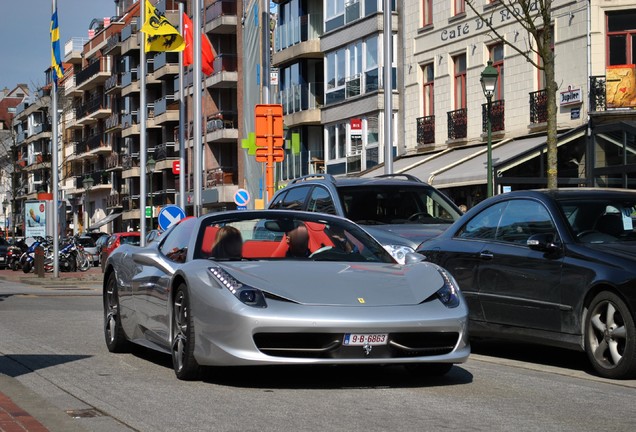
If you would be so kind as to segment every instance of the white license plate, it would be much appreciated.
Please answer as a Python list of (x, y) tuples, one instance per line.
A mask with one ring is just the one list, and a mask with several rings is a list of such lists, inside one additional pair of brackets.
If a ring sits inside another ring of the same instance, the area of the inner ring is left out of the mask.
[(347, 333), (344, 337), (343, 345), (350, 346), (362, 346), (366, 344), (371, 345), (386, 345), (388, 340), (388, 334), (369, 334)]

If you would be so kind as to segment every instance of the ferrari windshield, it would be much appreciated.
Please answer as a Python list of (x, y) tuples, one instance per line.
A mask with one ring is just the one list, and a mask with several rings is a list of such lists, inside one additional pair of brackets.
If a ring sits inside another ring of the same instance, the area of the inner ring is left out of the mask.
[(391, 263), (395, 262), (389, 253), (361, 228), (345, 220), (336, 219), (323, 220), (316, 216), (306, 219), (291, 212), (283, 217), (271, 216), (259, 218), (230, 217), (224, 218), (213, 217), (203, 220), (197, 240), (194, 258), (205, 258), (217, 260), (237, 260), (292, 259), (323, 261), (333, 261), (382, 262)]
[(636, 235), (634, 218), (636, 217), (636, 202), (631, 200), (614, 201), (593, 199), (567, 200), (558, 201), (573, 232), (580, 241), (590, 243), (604, 243), (630, 241), (636, 240)]

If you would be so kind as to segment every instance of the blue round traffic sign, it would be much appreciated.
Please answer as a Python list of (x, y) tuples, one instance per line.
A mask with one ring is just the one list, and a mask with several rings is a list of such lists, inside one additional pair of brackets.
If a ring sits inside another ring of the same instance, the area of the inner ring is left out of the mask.
[(234, 197), (234, 201), (237, 206), (245, 206), (249, 203), (250, 199), (250, 195), (248, 191), (244, 189), (238, 189), (235, 194)]
[(169, 228), (174, 224), (179, 222), (181, 219), (185, 218), (185, 213), (183, 209), (176, 205), (165, 205), (159, 213), (158, 220), (160, 228), (165, 231)]

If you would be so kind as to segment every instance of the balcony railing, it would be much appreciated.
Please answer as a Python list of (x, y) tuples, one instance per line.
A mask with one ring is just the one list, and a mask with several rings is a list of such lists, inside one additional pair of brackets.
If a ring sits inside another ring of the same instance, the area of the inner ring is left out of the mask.
[(79, 86), (88, 80), (95, 75), (101, 72), (107, 73), (111, 72), (111, 56), (105, 56), (96, 61), (95, 61), (86, 67), (76, 74), (76, 85)]
[(221, 16), (227, 15), (232, 16), (237, 16), (237, 8), (235, 0), (217, 0), (206, 8), (205, 17), (205, 22), (207, 23)]
[(116, 73), (112, 75), (105, 81), (104, 88), (105, 92), (107, 92), (116, 88), (120, 85), (120, 74)]
[(299, 43), (320, 38), (323, 29), (322, 16), (319, 14), (310, 14), (297, 17), (295, 17), (289, 21), (277, 26), (275, 32), (275, 48), (277, 52)]
[(208, 170), (206, 174), (206, 187), (220, 186), (223, 185), (230, 185), (234, 184), (234, 174), (235, 170), (230, 167), (219, 167), (219, 168)]
[(122, 201), (121, 197), (119, 193), (115, 192), (116, 193), (112, 193), (106, 197), (106, 204), (107, 208), (121, 207), (122, 205)]
[(96, 96), (86, 101), (75, 108), (76, 115), (76, 119), (81, 119), (88, 116), (93, 113), (101, 109), (105, 109), (105, 98), (103, 94), (97, 94)]
[(138, 69), (134, 68), (129, 71), (123, 73), (121, 81), (121, 87), (125, 87), (129, 85), (133, 83), (132, 82), (137, 80), (137, 70)]
[(178, 64), (179, 60), (178, 52), (161, 52), (154, 57), (153, 65), (155, 71), (168, 64)]
[(590, 76), (590, 112), (606, 111), (606, 76)]
[(105, 119), (105, 121), (104, 126), (106, 130), (114, 129), (120, 127), (121, 123), (121, 115), (118, 113), (114, 113)]
[(432, 116), (428, 116), (417, 118), (417, 141), (418, 145), (435, 144), (435, 115), (430, 115)]
[[(494, 132), (505, 131), (505, 107), (504, 100), (497, 100), (491, 102), (491, 131)], [(483, 133), (487, 133), (488, 110), (487, 103), (482, 104), (482, 129)]]
[(161, 144), (156, 146), (154, 152), (154, 156), (153, 156), (156, 161), (164, 160), (170, 158), (176, 157), (174, 149), (175, 149), (175, 144), (176, 143), (172, 142)]
[(236, 54), (220, 54), (215, 58), (213, 63), (214, 73), (225, 72), (237, 72), (237, 58)]
[[(169, 109), (169, 105), (171, 105), (174, 101), (174, 95), (167, 95), (159, 99), (155, 100), (154, 105), (154, 116), (158, 116), (165, 113)], [(178, 110), (178, 105), (170, 109)]]
[(448, 139), (450, 140), (466, 138), (467, 136), (467, 108), (455, 110), (453, 111), (447, 112), (448, 124)]
[(106, 47), (105, 47), (103, 52), (108, 53), (114, 49), (118, 46), (121, 40), (121, 33), (113, 33), (107, 40)]
[(547, 94), (546, 90), (540, 90), (533, 92), (529, 93), (530, 115), (530, 123), (532, 124), (543, 123), (547, 122)]
[(114, 169), (120, 167), (120, 157), (118, 153), (116, 152), (112, 152), (105, 160), (105, 165), (106, 169)]
[(293, 113), (321, 107), (324, 102), (324, 83), (315, 83), (295, 84), (288, 88), (285, 88), (280, 91), (280, 100), (283, 107), (283, 111), (285, 115)]

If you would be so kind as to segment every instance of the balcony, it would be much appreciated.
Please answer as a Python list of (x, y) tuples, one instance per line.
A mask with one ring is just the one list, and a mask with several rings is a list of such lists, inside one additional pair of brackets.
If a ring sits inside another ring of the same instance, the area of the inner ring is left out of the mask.
[(179, 73), (179, 58), (178, 53), (174, 52), (163, 52), (158, 54), (154, 57), (153, 68), (154, 68), (153, 75), (153, 79), (170, 79)]
[(79, 159), (90, 159), (97, 158), (101, 154), (110, 154), (112, 151), (112, 147), (104, 141), (104, 131), (98, 131), (76, 144), (75, 152)]
[(95, 123), (100, 119), (106, 118), (112, 114), (111, 108), (106, 105), (106, 98), (103, 94), (99, 94), (94, 97), (75, 107), (77, 123), (81, 125), (86, 125)]
[(590, 100), (589, 104), (590, 108), (590, 112), (599, 112), (606, 111), (606, 76), (590, 76)]
[(275, 32), (274, 46), (275, 52), (273, 56), (272, 63), (276, 65), (290, 61), (291, 59), (304, 58), (322, 58), (323, 55), (320, 46), (320, 38), (323, 32), (323, 22), (321, 14), (310, 14), (297, 17), (288, 22), (276, 27)]
[(64, 56), (63, 61), (66, 63), (81, 64), (82, 60), (82, 54), (84, 45), (88, 40), (87, 38), (73, 37), (65, 43), (64, 48)]
[(223, 34), (232, 34), (236, 32), (237, 20), (237, 9), (235, 0), (217, 0), (206, 8), (205, 13), (205, 31), (210, 33)]
[(165, 166), (160, 164), (161, 161), (171, 161), (178, 158), (180, 156), (175, 151), (175, 142), (165, 142), (167, 143), (160, 144), (155, 147), (153, 157), (157, 163), (157, 170), (161, 170), (167, 168), (171, 168), (172, 164), (167, 165)]
[(421, 117), (416, 119), (417, 123), (417, 142), (418, 146), (423, 146), (428, 145), (435, 144), (435, 115)]
[(447, 112), (448, 128), (448, 139), (451, 140), (463, 139), (467, 138), (467, 109), (463, 108), (463, 109), (454, 110), (454, 111)]
[(174, 100), (174, 95), (168, 95), (154, 101), (154, 117), (156, 125), (160, 125), (166, 122), (179, 120), (179, 102)]
[(129, 71), (127, 71), (122, 74), (121, 85), (122, 89), (121, 90), (121, 95), (124, 96), (128, 95), (132, 93), (136, 93), (140, 91), (139, 86), (139, 82), (137, 78), (137, 68), (134, 68)]
[(23, 131), (16, 134), (16, 144), (20, 144), (25, 141), (27, 136), (27, 132), (25, 131)]
[(108, 54), (113, 55), (118, 54), (121, 50), (121, 33), (114, 33), (107, 39), (106, 44), (104, 48), (104, 54)]
[[(219, 112), (208, 116), (206, 121), (202, 128), (204, 133), (206, 134), (205, 139), (207, 143), (220, 143), (225, 142), (229, 143), (234, 142), (238, 139), (238, 131), (235, 127), (237, 119), (236, 113), (225, 112), (223, 113)], [(188, 128), (188, 135), (187, 139), (192, 139), (193, 135), (193, 123), (191, 121)]]
[(122, 125), (121, 122), (121, 115), (118, 113), (114, 113), (107, 117), (104, 123), (104, 127), (106, 132), (113, 132), (121, 129)]
[(105, 158), (105, 167), (106, 171), (121, 171), (122, 169), (121, 159), (118, 153), (117, 152), (113, 152)]
[(93, 185), (90, 191), (100, 190), (111, 189), (112, 185), (110, 180), (110, 176), (102, 171), (93, 172), (85, 173), (79, 176), (75, 176), (75, 190), (85, 190), (83, 182), (86, 177), (91, 177), (93, 180)]
[(226, 185), (231, 185), (236, 184), (235, 178), (236, 170), (231, 167), (218, 167), (218, 168), (207, 170), (206, 175), (206, 182), (205, 187), (209, 188)]
[(103, 84), (110, 77), (112, 72), (111, 67), (111, 56), (104, 56), (95, 61), (76, 74), (76, 89), (85, 91), (96, 87)]
[(530, 117), (530, 124), (538, 124), (547, 122), (547, 95), (546, 90), (541, 90), (529, 93)]
[[(214, 59), (213, 66), (214, 74), (206, 79), (206, 87), (221, 88), (236, 88), (238, 80), (237, 65), (237, 58), (236, 54), (220, 54)], [(190, 80), (192, 80), (192, 73), (190, 74)]]
[(122, 206), (122, 198), (120, 194), (116, 192), (112, 193), (106, 197), (106, 206), (108, 209), (121, 208)]
[(320, 124), (320, 109), (324, 102), (324, 83), (306, 83), (292, 85), (291, 87), (282, 89), (279, 93), (280, 100), (283, 107), (283, 112), (286, 117), (285, 124), (289, 126), (296, 126), (312, 124)]
[(70, 97), (77, 96), (81, 96), (82, 92), (82, 91), (77, 89), (76, 83), (76, 79), (75, 75), (70, 75), (72, 76), (67, 76), (64, 80), (64, 85), (65, 95)]
[[(505, 100), (497, 100), (491, 102), (491, 132), (501, 132), (505, 130)], [(487, 103), (482, 104), (482, 132), (487, 134), (488, 120), (488, 108)]]
[(104, 86), (104, 92), (107, 94), (116, 92), (120, 90), (121, 90), (121, 75), (118, 73), (114, 73), (105, 81)]
[(132, 23), (123, 28), (121, 32), (121, 54), (123, 55), (127, 53), (132, 50), (139, 50), (139, 34), (137, 30), (138, 26), (136, 22), (132, 22)]

